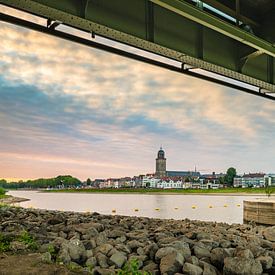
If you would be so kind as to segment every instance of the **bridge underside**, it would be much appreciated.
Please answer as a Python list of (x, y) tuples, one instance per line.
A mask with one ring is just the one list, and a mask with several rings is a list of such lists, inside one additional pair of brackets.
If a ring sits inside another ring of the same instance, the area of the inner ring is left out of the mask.
[[(13, 23), (98, 48), (180, 72), (210, 80), (248, 92), (269, 98), (275, 98), (271, 95), (275, 90), (275, 4), (273, 0), (218, 0), (130, 0), (58, 0), (1, 0), (2, 4), (37, 15), (46, 19), (47, 25), (41, 26), (0, 12), (0, 19), (7, 22)], [(109, 46), (100, 45), (92, 40), (93, 36), (101, 36), (113, 40), (177, 61), (178, 65), (173, 66), (163, 62), (123, 51)], [(58, 27), (63, 24), (91, 33), (91, 40), (84, 39), (62, 32)], [(236, 80), (232, 82), (208, 73), (210, 72)], [(202, 69), (207, 74), (201, 74), (202, 71), (197, 69)]]

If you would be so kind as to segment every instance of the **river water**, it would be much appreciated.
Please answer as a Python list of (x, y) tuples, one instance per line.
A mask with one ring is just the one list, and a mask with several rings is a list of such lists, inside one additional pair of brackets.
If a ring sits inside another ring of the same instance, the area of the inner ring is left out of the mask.
[(213, 221), (231, 223), (243, 223), (243, 201), (253, 199), (265, 197), (260, 195), (251, 196), (209, 195), (198, 195), (140, 194), (78, 193), (46, 193), (34, 191), (10, 191), (8, 194), (18, 197), (26, 198), (31, 200), (18, 204), (23, 207), (31, 207), (43, 209), (65, 211), (88, 212), (97, 212), (102, 214), (106, 214), (134, 216), (141, 216), (166, 219), (176, 219), (178, 220), (186, 218), (207, 221)]

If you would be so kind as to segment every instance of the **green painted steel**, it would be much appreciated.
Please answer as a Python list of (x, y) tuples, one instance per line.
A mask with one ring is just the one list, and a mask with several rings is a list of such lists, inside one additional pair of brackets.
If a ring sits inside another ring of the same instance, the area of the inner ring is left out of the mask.
[[(275, 92), (275, 31), (275, 1), (269, 0), (249, 0), (245, 1), (213, 0), (204, 0), (209, 6), (198, 5), (192, 0), (58, 0), (2, 0), (1, 3), (47, 18), (60, 21), (65, 24), (143, 49), (190, 65), (194, 67), (217, 73), (258, 87), (271, 92)], [(225, 17), (224, 13), (229, 14), (232, 18)], [(240, 6), (236, 6), (240, 1)]]

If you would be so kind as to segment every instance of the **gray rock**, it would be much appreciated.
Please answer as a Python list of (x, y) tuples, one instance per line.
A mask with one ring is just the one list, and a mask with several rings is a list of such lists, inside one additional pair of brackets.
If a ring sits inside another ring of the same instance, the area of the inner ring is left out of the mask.
[(85, 263), (87, 267), (93, 268), (97, 265), (97, 261), (95, 257), (89, 257), (86, 262), (87, 263)]
[(215, 266), (214, 268), (214, 266), (210, 264), (205, 262), (201, 262), (203, 270), (203, 275), (214, 275), (218, 274), (218, 272), (216, 268)]
[(98, 263), (100, 267), (105, 268), (109, 267), (108, 262), (107, 264), (108, 259), (105, 255), (101, 253), (97, 253), (96, 256), (97, 263)]
[(115, 264), (116, 267), (121, 268), (126, 261), (127, 261), (127, 257), (122, 253), (120, 252), (116, 252), (118, 253), (113, 254), (110, 259), (110, 261), (114, 264)]
[(199, 266), (199, 261), (197, 257), (195, 256), (191, 256), (187, 258), (186, 261), (187, 262), (197, 266)]
[(165, 256), (171, 254), (175, 252), (177, 253), (177, 250), (173, 247), (166, 247), (162, 248), (158, 249), (158, 250), (155, 255), (155, 258), (156, 262), (160, 262), (161, 259)]
[(128, 246), (127, 246), (123, 244), (117, 244), (115, 247), (117, 250), (127, 254), (130, 254), (131, 252), (131, 251)]
[(27, 249), (28, 247), (27, 245), (22, 242), (16, 241), (12, 241), (10, 244), (10, 249), (14, 252), (22, 251)]
[(67, 250), (72, 261), (76, 262), (78, 263), (86, 260), (86, 251), (84, 246), (82, 242), (78, 239), (72, 239), (68, 242), (66, 242), (62, 244), (62, 248), (60, 249), (65, 249)]
[(209, 259), (211, 255), (209, 250), (207, 248), (200, 245), (195, 245), (193, 248), (195, 256), (200, 259), (200, 258), (205, 257), (209, 257)]
[(171, 275), (176, 273), (177, 272), (181, 271), (183, 265), (184, 259), (184, 258), (180, 253), (174, 252), (172, 253), (167, 255), (161, 258), (160, 266), (160, 270), (162, 274), (164, 274)]
[(108, 233), (108, 237), (111, 238), (116, 238), (125, 236), (125, 232), (121, 230), (117, 229), (113, 229), (115, 230), (110, 230)]
[(98, 246), (99, 246), (108, 242), (108, 238), (107, 240), (106, 233), (104, 232), (99, 233), (95, 238), (95, 241), (97, 245)]
[(140, 247), (144, 247), (144, 244), (136, 240), (132, 240), (128, 242), (127, 241), (127, 245), (131, 250), (135, 250)]
[(69, 264), (71, 261), (70, 255), (69, 254), (68, 249), (67, 249), (63, 247), (59, 252), (58, 257), (57, 256), (58, 261), (59, 261), (65, 264)]
[(273, 263), (273, 259), (269, 256), (261, 256), (257, 257), (257, 261), (258, 259), (262, 265), (262, 267), (265, 271), (266, 270), (271, 268)]
[(87, 258), (93, 257), (94, 253), (93, 254), (93, 250), (86, 250), (86, 254)]
[(111, 250), (113, 249), (113, 246), (107, 243), (103, 244), (102, 244), (94, 250), (97, 252), (95, 253), (99, 252), (105, 255), (107, 255), (110, 251)]
[(197, 232), (196, 238), (197, 240), (208, 239), (212, 239), (209, 233), (203, 232), (199, 232), (198, 234)]
[(92, 270), (92, 274), (101, 275), (114, 275), (117, 273), (115, 272), (117, 271), (113, 270), (110, 269), (97, 267)]
[(52, 261), (51, 254), (48, 252), (46, 252), (41, 255), (41, 260), (43, 263), (47, 263), (48, 264), (52, 263)]
[(116, 242), (119, 243), (123, 243), (127, 240), (126, 236), (122, 236), (117, 238), (116, 237)]
[(191, 251), (189, 245), (189, 244), (184, 241), (176, 241), (172, 242), (169, 246), (173, 247), (179, 252), (180, 252), (185, 259), (191, 256)]
[(201, 243), (209, 250), (219, 247), (219, 242), (209, 239), (202, 239), (198, 242)]
[(142, 255), (146, 254), (145, 253), (144, 249), (141, 247), (140, 246), (137, 250), (137, 254)]
[(264, 230), (263, 231), (263, 236), (264, 236), (266, 240), (273, 242), (275, 242), (275, 226), (271, 226), (273, 227), (268, 227)]
[(151, 244), (145, 246), (144, 249), (144, 254), (147, 255), (148, 255), (148, 257), (152, 260), (156, 259), (155, 258), (155, 255), (158, 249), (158, 247), (155, 243), (151, 243)]
[(183, 270), (182, 268), (183, 274), (195, 275), (199, 275), (203, 274), (203, 271), (201, 267), (188, 263), (185, 263), (183, 266)]
[(229, 248), (231, 246), (231, 242), (227, 240), (222, 240), (220, 243), (220, 247), (225, 248)]
[(142, 270), (147, 272), (149, 273), (153, 273), (157, 271), (158, 271), (158, 265), (156, 263), (152, 262), (148, 263), (150, 264), (145, 265), (142, 269)]
[(253, 253), (248, 249), (238, 249), (238, 247), (235, 251), (235, 253), (234, 253), (236, 257), (239, 257), (249, 259), (254, 259)]
[(224, 263), (223, 274), (226, 275), (257, 275), (262, 274), (263, 270), (260, 261), (249, 258), (228, 257), (224, 259)]
[(216, 248), (212, 250), (211, 253), (210, 259), (211, 263), (219, 269), (222, 269), (224, 264), (224, 259), (227, 257), (233, 256), (234, 249), (233, 251), (230, 251), (230, 249), (218, 248)]

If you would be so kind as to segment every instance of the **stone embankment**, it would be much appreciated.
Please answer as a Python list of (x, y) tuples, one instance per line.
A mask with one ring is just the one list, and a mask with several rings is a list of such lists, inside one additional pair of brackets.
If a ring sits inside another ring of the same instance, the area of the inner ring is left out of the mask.
[[(22, 230), (33, 237), (36, 242), (38, 251), (44, 263), (56, 262), (68, 266), (79, 274), (116, 274), (121, 270), (125, 270), (125, 266), (134, 261), (142, 272), (137, 274), (201, 274), (205, 275), (220, 274), (245, 274), (249, 275), (260, 274), (275, 274), (275, 227), (236, 224), (230, 225), (223, 223), (184, 220), (180, 221), (172, 220), (151, 219), (143, 217), (134, 217), (103, 215), (96, 213), (85, 213), (61, 212), (11, 207), (0, 207), (0, 231), (2, 239), (13, 236), (15, 240)], [(23, 245), (14, 240), (9, 244), (14, 254), (28, 248), (27, 244)], [(119, 274), (132, 274), (125, 271)]]

